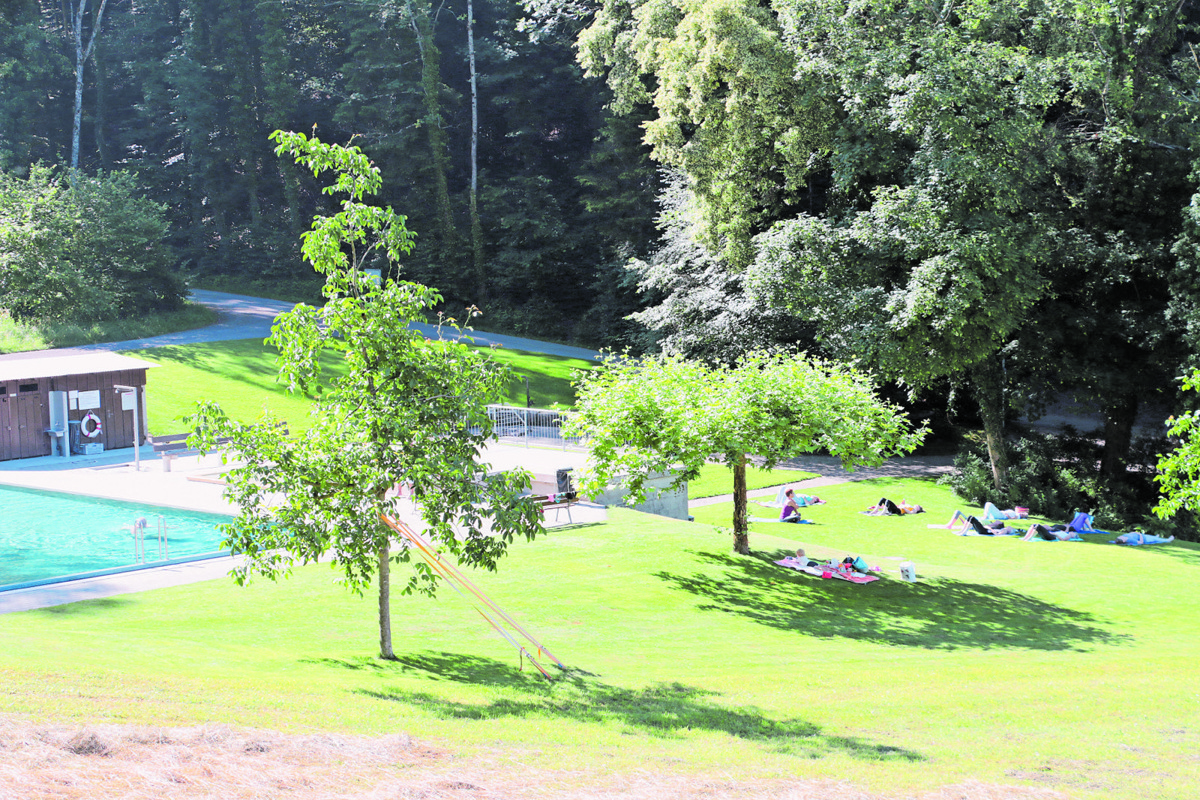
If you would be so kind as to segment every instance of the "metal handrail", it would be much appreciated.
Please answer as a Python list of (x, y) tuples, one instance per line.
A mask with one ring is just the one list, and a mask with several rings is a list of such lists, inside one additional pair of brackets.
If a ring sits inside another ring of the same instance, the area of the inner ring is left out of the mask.
[(509, 441), (521, 441), (528, 447), (531, 443), (561, 446), (564, 450), (568, 447), (585, 447), (584, 437), (564, 436), (562, 432), (563, 423), (571, 416), (572, 412), (491, 404), (487, 406), (488, 417), (492, 420), (494, 432), (498, 439)]

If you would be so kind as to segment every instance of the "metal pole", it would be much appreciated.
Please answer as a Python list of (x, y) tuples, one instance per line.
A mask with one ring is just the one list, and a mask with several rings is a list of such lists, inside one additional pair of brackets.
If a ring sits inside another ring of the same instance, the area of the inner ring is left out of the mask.
[(526, 403), (526, 409), (531, 408), (530, 390), (529, 379), (527, 375), (524, 378), (525, 385)]
[(114, 385), (114, 387), (123, 397), (126, 392), (132, 395), (134, 404), (133, 410), (134, 436), (134, 440), (133, 444), (135, 452), (135, 471), (140, 471), (140, 422), (138, 389), (136, 387), (120, 385)]

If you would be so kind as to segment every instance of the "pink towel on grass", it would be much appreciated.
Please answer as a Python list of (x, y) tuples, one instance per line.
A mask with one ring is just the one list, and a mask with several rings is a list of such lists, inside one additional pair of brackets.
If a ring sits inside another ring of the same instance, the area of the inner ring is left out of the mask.
[(869, 583), (879, 580), (878, 576), (863, 574), (855, 571), (847, 565), (844, 569), (837, 565), (827, 565), (808, 566), (808, 559), (801, 559), (794, 557), (787, 557), (773, 562), (779, 565), (805, 573), (816, 577), (845, 580), (857, 584)]

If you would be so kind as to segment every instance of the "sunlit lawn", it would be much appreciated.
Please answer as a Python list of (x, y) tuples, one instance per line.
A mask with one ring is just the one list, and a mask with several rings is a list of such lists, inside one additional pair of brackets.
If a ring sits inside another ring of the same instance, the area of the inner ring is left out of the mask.
[[(132, 355), (161, 365), (148, 371), (147, 394), (150, 433), (161, 434), (182, 432), (187, 429), (177, 418), (194, 410), (198, 399), (217, 399), (231, 417), (248, 422), (256, 421), (265, 409), (287, 421), (292, 432), (309, 428), (310, 400), (302, 395), (289, 395), (276, 380), (275, 351), (264, 345), (260, 339), (251, 339), (164, 347), (135, 351)], [(507, 395), (496, 401), (525, 405), (525, 385), (521, 377), (530, 377), (530, 402), (537, 407), (574, 404), (574, 394), (570, 381), (572, 371), (592, 366), (586, 361), (499, 348), (492, 351), (494, 358), (510, 366), (517, 375)], [(338, 375), (339, 366), (335, 359), (330, 359), (327, 375)]]
[(106, 321), (83, 325), (72, 322), (16, 322), (6, 312), (0, 311), (0, 353), (22, 352), (52, 348), (71, 347), (95, 343), (132, 340), (203, 327), (215, 323), (219, 316), (211, 309), (189, 301), (179, 311), (148, 313), (125, 319)]
[[(688, 482), (688, 491), (689, 499), (712, 497), (720, 495), (731, 494), (733, 489), (733, 474), (731, 469), (722, 464), (709, 463), (703, 467), (699, 477)], [(796, 470), (786, 470), (780, 469), (766, 470), (753, 466), (747, 466), (747, 488), (750, 490), (796, 482), (815, 477), (815, 474)]]
[[(957, 536), (925, 525), (944, 521), (956, 504), (946, 489), (928, 482), (887, 480), (822, 488), (830, 503), (805, 511), (817, 525), (753, 524), (749, 558), (732, 554), (728, 537), (708, 526), (613, 510), (609, 524), (554, 530), (542, 541), (516, 545), (498, 573), (478, 575), (478, 581), (572, 667), (552, 685), (535, 674), (452, 592), (435, 600), (395, 598), (396, 664), (377, 661), (374, 597), (356, 598), (335, 584), (336, 575), (324, 566), (302, 569), (291, 580), (240, 587), (220, 581), (0, 617), (0, 709), (40, 720), (194, 724), (209, 721), (301, 731), (405, 732), (463, 753), (514, 751), (533, 769), (635, 774), (641, 771), (757, 778), (831, 778), (895, 797), (968, 780), (1054, 789), (1074, 798), (1191, 798), (1199, 795), (1200, 703), (1196, 687), (1200, 549), (1189, 544), (1124, 549), (1099, 542), (1051, 543)], [(802, 544), (818, 556), (858, 552), (888, 571), (882, 581), (862, 586), (807, 577), (771, 563)], [(931, 513), (901, 518), (868, 518), (856, 513), (882, 495), (923, 503)], [(918, 584), (900, 582), (896, 568), (906, 558), (917, 563)], [(727, 508), (697, 509), (700, 519), (720, 521)]]

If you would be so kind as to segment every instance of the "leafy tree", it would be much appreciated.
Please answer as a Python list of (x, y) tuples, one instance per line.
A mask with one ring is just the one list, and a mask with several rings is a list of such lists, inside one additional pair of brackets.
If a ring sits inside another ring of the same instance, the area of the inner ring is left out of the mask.
[[(683, 171), (695, 201), (702, 244), (720, 253), (734, 276), (749, 266), (745, 281), (751, 296), (818, 324), (822, 345), (838, 356), (859, 357), (880, 374), (917, 388), (949, 376), (970, 375), (982, 413), (996, 487), (1004, 484), (1005, 359), (1011, 357), (1040, 301), (1056, 296), (1104, 300), (1092, 314), (1137, 320), (1107, 340), (1116, 350), (1101, 357), (1111, 362), (1163, 324), (1162, 294), (1129, 315), (1128, 291), (1174, 236), (1172, 227), (1140, 224), (1142, 172), (1153, 163), (1149, 181), (1158, 186), (1187, 170), (1178, 162), (1194, 139), (1195, 22), (1185, 6), (1159, 0), (1128, 8), (1107, 3), (982, 2), (965, 4), (872, 0), (850, 6), (829, 0), (727, 1), (697, 4), (660, 0), (605, 1), (579, 42), (581, 62), (594, 74), (605, 74), (620, 103), (651, 102), (655, 116), (645, 127), (656, 158)], [(1036, 380), (1068, 373), (1094, 396), (1105, 397), (1114, 447), (1105, 469), (1117, 470), (1133, 403), (1096, 369), (1071, 369), (1062, 351), (1056, 364), (1041, 362)], [(1093, 255), (1061, 262), (1053, 258), (1065, 242), (1091, 242)], [(1079, 277), (1107, 269), (1116, 291)]]
[(633, 258), (628, 265), (650, 307), (632, 314), (630, 318), (647, 327), (660, 350), (711, 363), (730, 363), (754, 350), (792, 347), (798, 342), (810, 343), (814, 338), (811, 325), (781, 305), (756, 301), (744, 290), (745, 274), (731, 269), (723, 257), (704, 247), (693, 235), (699, 222), (685, 176), (668, 171), (660, 198), (659, 226), (661, 233), (659, 245), (646, 260)]
[[(1163, 520), (1183, 510), (1200, 515), (1200, 411), (1193, 410), (1174, 417), (1168, 434), (1181, 440), (1179, 446), (1173, 451), (1161, 457), (1158, 464), (1159, 473), (1156, 477), (1162, 496), (1153, 512)], [(1195, 370), (1182, 381), (1184, 391), (1200, 391), (1200, 370)]]
[[(390, 620), (391, 564), (411, 561), (408, 548), (394, 552), (390, 530), (380, 516), (395, 511), (389, 491), (403, 480), (411, 483), (425, 531), (438, 550), (466, 564), (493, 570), (515, 536), (533, 537), (542, 530), (537, 507), (520, 497), (530, 484), (528, 472), (496, 473), (475, 460), (493, 432), (485, 407), (508, 385), (510, 373), (492, 359), (455, 341), (429, 341), (408, 327), (442, 300), (433, 289), (410, 282), (377, 283), (363, 274), (362, 265), (380, 257), (392, 263), (410, 248), (413, 237), (400, 214), (362, 202), (380, 189), (380, 173), (357, 147), (330, 145), (297, 133), (275, 132), (278, 149), (317, 174), (332, 171), (337, 179), (324, 191), (344, 196), (339, 213), (315, 219), (302, 244), (303, 255), (326, 280), (322, 308), (301, 305), (279, 317), (268, 342), (279, 349), (279, 375), (291, 391), (315, 392), (314, 425), (302, 436), (291, 440), (268, 420), (255, 426), (232, 422), (215, 403), (203, 403), (191, 420), (197, 427), (196, 443), (206, 450), (215, 449), (218, 437), (230, 437), (232, 454), (243, 464), (228, 472), (229, 496), (241, 510), (227, 529), (228, 545), (247, 555), (234, 577), (242, 583), (255, 573), (275, 579), (297, 563), (308, 563), (330, 554), (349, 588), (360, 593), (374, 579), (378, 580), (380, 656), (394, 659)], [(434, 593), (438, 576), (418, 558), (402, 593)], [(321, 380), (321, 358), (340, 358), (345, 374), (324, 386)]]
[(646, 357), (640, 360), (611, 358), (599, 369), (579, 376), (577, 413), (568, 424), (572, 435), (587, 435), (592, 450), (589, 471), (582, 482), (586, 491), (600, 491), (617, 482), (635, 504), (645, 498), (649, 478), (676, 471), (675, 489), (698, 474), (701, 466), (714, 457), (733, 471), (733, 521), (734, 551), (749, 553), (746, 474), (748, 456), (759, 456), (768, 469), (787, 457), (822, 450), (839, 457), (845, 466), (876, 465), (891, 456), (912, 451), (922, 440), (925, 431), (913, 431), (897, 409), (876, 398), (864, 377), (850, 368), (801, 356), (755, 353), (742, 358), (735, 366), (713, 368), (675, 356)]

